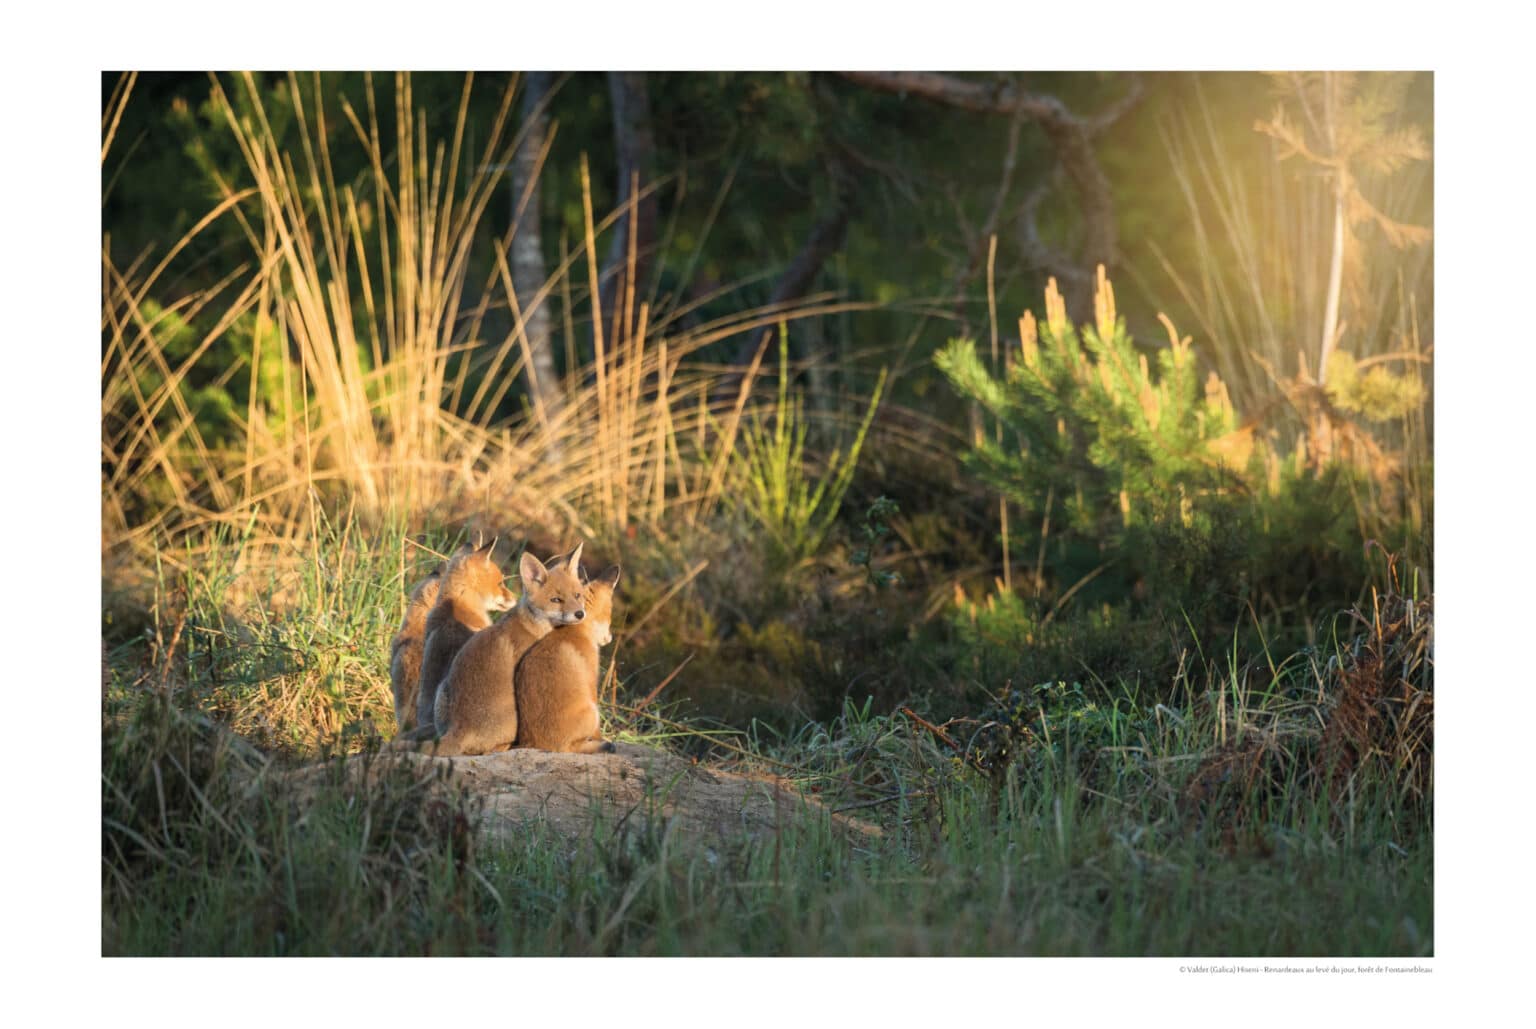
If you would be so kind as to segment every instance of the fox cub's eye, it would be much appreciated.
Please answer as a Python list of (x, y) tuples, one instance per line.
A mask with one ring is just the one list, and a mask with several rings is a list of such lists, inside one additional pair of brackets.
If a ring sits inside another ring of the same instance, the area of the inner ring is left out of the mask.
[(563, 598), (558, 596), (553, 598), (553, 603), (558, 604), (563, 604)]

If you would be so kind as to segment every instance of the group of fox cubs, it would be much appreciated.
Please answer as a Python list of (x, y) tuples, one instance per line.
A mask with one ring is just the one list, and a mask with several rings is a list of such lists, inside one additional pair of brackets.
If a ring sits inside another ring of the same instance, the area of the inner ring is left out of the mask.
[[(589, 754), (614, 751), (614, 745), (601, 737), (598, 701), (599, 648), (611, 642), (612, 597), (621, 571), (615, 564), (590, 580), (580, 565), (582, 545), (545, 563), (526, 550), (519, 561), (522, 596), (516, 599), (504, 584), (504, 573), (491, 557), (495, 542), (461, 546), (445, 564), (413, 587), (401, 627), (391, 644), (391, 675), (400, 746), (427, 746), (439, 755), (479, 755), (520, 747)], [(507, 612), (494, 624), (487, 612)]]

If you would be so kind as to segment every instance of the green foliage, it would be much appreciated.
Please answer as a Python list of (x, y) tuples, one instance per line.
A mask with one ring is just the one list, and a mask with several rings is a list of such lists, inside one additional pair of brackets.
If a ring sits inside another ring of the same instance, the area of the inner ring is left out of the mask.
[(853, 565), (864, 569), (866, 582), (877, 590), (900, 584), (900, 576), (895, 573), (874, 567), (875, 552), (880, 543), (890, 532), (890, 519), (899, 513), (899, 507), (896, 502), (882, 495), (869, 508), (858, 530), (861, 545), (850, 558)]
[(1036, 634), (1039, 629), (1039, 618), (1032, 613), (1031, 607), (1021, 595), (1014, 591), (999, 590), (979, 602), (973, 602), (961, 593), (948, 615), (961, 647), (973, 650), (995, 649), (1004, 650), (1022, 650), (1037, 643)]
[(1131, 691), (1107, 700), (1100, 689), (1058, 680), (1023, 689), (1009, 686), (998, 692), (975, 719), (955, 719), (955, 744), (960, 750), (952, 759), (958, 767), (968, 767), (983, 774), (996, 792), (1003, 790), (1010, 772), (1048, 779), (1068, 767), (1088, 781), (1104, 763), (1098, 761), (1099, 751), (1146, 739), (1147, 722)]
[(782, 567), (793, 565), (817, 553), (835, 522), (884, 389), (885, 374), (882, 370), (865, 415), (846, 453), (834, 448), (820, 476), (809, 472), (806, 443), (810, 425), (804, 415), (803, 396), (790, 390), (787, 330), (781, 329), (778, 391), (770, 425), (754, 410), (733, 455), (738, 485), (737, 498), (741, 510), (764, 532), (773, 560)]
[[(1317, 604), (1336, 609), (1351, 602), (1367, 575), (1353, 494), (1364, 486), (1362, 474), (1335, 464), (1318, 472), (1303, 464), (1300, 451), (1282, 461), (1253, 426), (1240, 426), (1222, 383), (1212, 374), (1201, 388), (1191, 345), (1175, 336), (1150, 359), (1138, 350), (1114, 311), (1113, 292), (1101, 278), (1096, 326), (1073, 327), (1055, 293), (1047, 292), (1048, 318), (1037, 339), (1027, 316), (1021, 356), (1000, 379), (987, 370), (970, 340), (954, 340), (936, 359), (958, 392), (997, 420), (998, 436), (985, 431), (965, 459), (965, 466), (1051, 531), (1040, 552), (1044, 572), (1053, 573), (1061, 588), (1085, 588), (1081, 599), (1141, 610), (1165, 626), (1187, 626), (1195, 638), (1227, 634), (1232, 612), (1252, 603), (1309, 617)], [(1352, 393), (1379, 411), (1411, 392), (1411, 385), (1377, 379)], [(1164, 662), (1191, 641), (1165, 630), (1161, 647)], [(1010, 614), (1012, 600), (997, 609)]]
[[(162, 566), (156, 584), (151, 639), (178, 639), (176, 668), (169, 677), (184, 702), (214, 715), (269, 751), (286, 754), (310, 752), (349, 729), (370, 734), (394, 725), (386, 656), (411, 584), (435, 562), (431, 555), (412, 548), (415, 567), (403, 566), (404, 532), (399, 525), (365, 533), (355, 522), (335, 523), (318, 514), (318, 537), (313, 548), (289, 561), (270, 562), (254, 537), (255, 518), (244, 532), (217, 529), (201, 552), (183, 554), (176, 571)], [(457, 541), (439, 537), (433, 549), (449, 554)]]
[[(103, 951), (114, 954), (1165, 954), (1206, 947), (1254, 952), (1424, 953), (1433, 941), (1431, 813), (1409, 805), (1374, 764), (1359, 772), (1344, 810), (1306, 776), (1338, 667), (1365, 667), (1349, 651), (1278, 654), (1265, 665), (1196, 672), (1160, 683), (1104, 677), (1114, 652), (1137, 649), (1123, 611), (1055, 620), (1012, 592), (975, 604), (975, 629), (953, 628), (980, 663), (953, 668), (931, 638), (908, 638), (918, 622), (899, 590), (812, 591), (767, 619), (752, 609), (721, 646), (708, 616), (681, 595), (649, 624), (668, 629), (648, 655), (619, 644), (621, 698), (672, 671), (683, 648), (700, 652), (671, 688), (679, 700), (737, 691), (735, 717), (782, 701), (773, 723), (739, 731), (697, 727), (650, 707), (629, 729), (652, 742), (782, 777), (828, 806), (880, 824), (884, 837), (858, 847), (821, 829), (695, 848), (680, 834), (623, 834), (600, 816), (575, 842), (542, 825), (504, 844), (475, 837), (476, 805), (427, 776), (367, 765), (359, 778), (326, 763), (290, 777), (283, 753), (322, 754), (372, 713), (389, 718), (384, 655), (407, 588), (423, 567), (409, 567), (399, 530), (373, 535), (322, 523), (323, 541), (303, 556), (307, 571), (263, 577), (243, 535), (177, 558), (197, 570), (163, 580), (147, 635), (114, 648), (103, 716)], [(943, 718), (907, 692), (918, 677), (974, 673), (983, 688), (950, 703), (975, 716), (945, 724), (965, 757), (890, 709), (901, 703)], [(1268, 739), (1263, 789), (1222, 770)], [(1210, 804), (1180, 799), (1208, 780), (1221, 786)], [(637, 608), (650, 611), (657, 585), (636, 583)]]
[(1341, 410), (1375, 422), (1383, 422), (1405, 418), (1420, 408), (1425, 398), (1424, 384), (1416, 375), (1393, 375), (1387, 368), (1378, 365), (1362, 374), (1354, 357), (1345, 350), (1334, 350), (1329, 357), (1325, 387), (1330, 401)]
[(770, 621), (757, 628), (742, 622), (736, 628), (738, 639), (773, 671), (784, 676), (792, 675), (808, 662), (820, 659), (819, 647), (781, 621)]
[(1128, 526), (1174, 517), (1190, 521), (1209, 498), (1232, 485), (1232, 471), (1217, 446), (1237, 429), (1234, 413), (1218, 392), (1201, 393), (1196, 379), (1195, 358), (1186, 340), (1156, 352), (1156, 375), (1110, 305), (1107, 320), (1078, 329), (1061, 317), (1040, 328), (1039, 342), (1025, 338), (1022, 355), (999, 380), (985, 366), (971, 340), (954, 340), (935, 360), (957, 390), (999, 421), (1006, 433), (1002, 442), (984, 436), (967, 457), (967, 467), (1028, 512), (1040, 514), (1051, 496), (1065, 513), (1067, 523), (1082, 533), (1115, 538)]
[[(960, 593), (943, 618), (944, 636), (930, 645), (956, 681), (961, 698), (1011, 689), (1013, 683), (1052, 681), (1088, 676), (1102, 682), (1130, 682), (1169, 681), (1177, 669), (1180, 647), (1191, 645), (1185, 623), (1133, 611), (1131, 604), (1085, 606), (1070, 617), (1053, 617), (1053, 604), (1003, 589), (1000, 584), (978, 601)], [(951, 696), (944, 709), (952, 709), (957, 700)]]
[(156, 360), (121, 364), (119, 372), (133, 377), (128, 392), (155, 407), (154, 425), (165, 438), (183, 439), (182, 423), (189, 418), (199, 437), (207, 446), (226, 446), (244, 439), (246, 414), (252, 411), (278, 440), (290, 430), (301, 409), (299, 369), (285, 360), (285, 343), (274, 322), (249, 310), (235, 317), (220, 335), (211, 336), (179, 311), (167, 309), (149, 298), (140, 307), (142, 323), (135, 346), (157, 350)]

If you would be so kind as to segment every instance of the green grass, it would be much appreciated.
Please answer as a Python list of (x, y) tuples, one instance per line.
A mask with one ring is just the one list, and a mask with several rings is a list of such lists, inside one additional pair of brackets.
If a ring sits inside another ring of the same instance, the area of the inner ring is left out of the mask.
[[(776, 771), (831, 807), (879, 825), (882, 837), (859, 843), (819, 822), (775, 840), (696, 843), (657, 829), (622, 836), (597, 812), (585, 838), (563, 841), (538, 828), (499, 846), (475, 835), (476, 802), (446, 795), (418, 772), (375, 765), (363, 784), (332, 769), (302, 790), (283, 775), (294, 764), (365, 747), (367, 723), (392, 732), (385, 655), (411, 577), (432, 559), (386, 531), (371, 539), (340, 523), (315, 553), (260, 569), (246, 539), (217, 539), (178, 574), (163, 566), (144, 635), (111, 640), (103, 723), (103, 952), (109, 954), (966, 955), (1419, 956), (1433, 953), (1432, 804), (1401, 788), (1382, 764), (1364, 764), (1342, 793), (1313, 771), (1335, 686), (1328, 667), (1349, 655), (1346, 637), (1315, 653), (1222, 655), (1171, 684), (1059, 683), (1011, 689), (940, 734), (909, 715), (846, 702), (840, 717), (787, 731), (756, 722), (741, 730), (677, 723), (677, 706), (665, 696), (628, 724), (625, 739), (683, 750), (708, 762)], [(621, 661), (617, 699), (630, 704), (671, 668), (625, 669)]]
[(943, 778), (921, 804), (897, 806), (886, 818), (888, 837), (873, 847), (859, 848), (817, 826), (774, 842), (703, 847), (660, 833), (619, 839), (597, 818), (591, 837), (574, 843), (534, 831), (510, 847), (471, 849), (453, 811), (421, 804), (424, 786), (401, 778), (364, 790), (333, 785), (303, 807), (275, 786), (221, 811), (228, 826), (210, 821), (188, 839), (186, 860), (145, 858), (128, 892), (106, 882), (104, 951), (127, 954), (1127, 955), (1416, 956), (1432, 952), (1431, 850), (1427, 833), (1404, 837), (1399, 813), (1379, 797), (1359, 800), (1344, 820), (1330, 806), (1284, 797), (1236, 841), (1148, 794), (1131, 801), (1089, 793), (1078, 775), (1057, 776), (1011, 775), (996, 811), (986, 785), (962, 776)]

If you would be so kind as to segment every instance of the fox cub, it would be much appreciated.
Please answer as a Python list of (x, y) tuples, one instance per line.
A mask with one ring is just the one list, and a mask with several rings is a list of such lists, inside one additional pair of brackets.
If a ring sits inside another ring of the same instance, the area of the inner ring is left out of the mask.
[(619, 565), (611, 566), (583, 587), (586, 617), (578, 623), (549, 633), (534, 645), (515, 669), (515, 696), (518, 719), (517, 745), (551, 751), (590, 754), (615, 751), (614, 744), (601, 738), (598, 699), (599, 648), (611, 642), (613, 594), (620, 575)]
[(454, 555), (442, 575), (437, 598), (427, 617), (416, 704), (416, 728), (408, 735), (410, 739), (430, 739), (435, 733), (434, 710), (439, 687), (459, 651), (473, 635), (492, 625), (486, 611), (504, 611), (512, 607), (515, 598), (504, 584), (504, 573), (491, 557), (496, 540), (482, 547)]
[[(447, 562), (442, 562), (409, 591), (405, 614), (399, 630), (392, 640), (390, 651), (390, 671), (398, 731), (405, 732), (416, 726), (417, 701), (419, 679), (426, 633), (426, 619), (437, 599)], [(466, 541), (449, 558), (469, 553), (476, 547)]]
[(427, 616), (436, 601), (440, 587), (442, 570), (440, 566), (415, 585), (411, 591), (401, 626), (391, 643), (390, 671), (397, 727), (400, 732), (408, 731), (416, 725), (416, 706)]
[(435, 723), (441, 734), (434, 752), (439, 755), (473, 755), (509, 750), (518, 736), (519, 714), (514, 693), (514, 670), (528, 649), (558, 626), (579, 626), (587, 616), (583, 587), (578, 575), (581, 544), (568, 557), (552, 559), (548, 568), (529, 552), (522, 555), (519, 570), (523, 593), (515, 608), (490, 628), (472, 635), (459, 652), (436, 695)]

